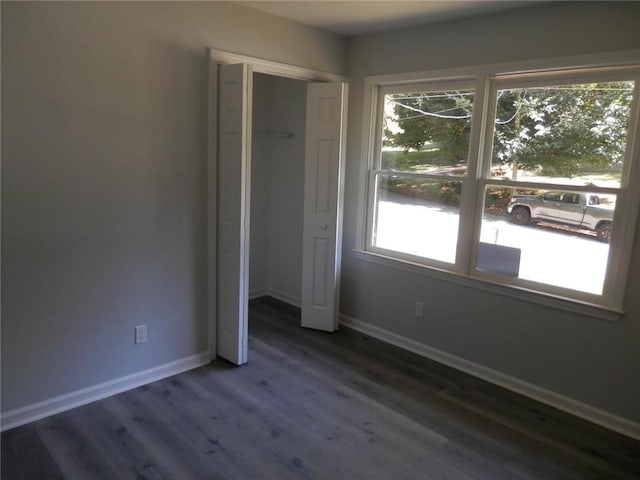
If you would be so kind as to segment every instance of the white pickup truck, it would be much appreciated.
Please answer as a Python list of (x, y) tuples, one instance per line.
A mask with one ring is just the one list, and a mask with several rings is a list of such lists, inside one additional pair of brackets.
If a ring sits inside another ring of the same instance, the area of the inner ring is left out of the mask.
[(514, 195), (511, 199), (507, 209), (514, 223), (524, 225), (534, 222), (548, 222), (561, 224), (594, 231), (599, 239), (605, 242), (610, 240), (613, 212), (613, 206), (606, 204), (601, 204), (599, 197), (595, 194), (558, 191), (549, 191), (539, 195)]

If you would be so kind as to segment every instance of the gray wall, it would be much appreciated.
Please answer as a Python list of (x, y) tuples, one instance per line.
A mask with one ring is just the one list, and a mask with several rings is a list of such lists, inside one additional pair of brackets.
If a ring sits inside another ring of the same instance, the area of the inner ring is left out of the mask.
[[(206, 290), (206, 163), (207, 67), (206, 46), (342, 74), (346, 71), (347, 40), (230, 3), (212, 2), (102, 3), (2, 2), (2, 408), (4, 412), (202, 352), (207, 349)], [(149, 325), (149, 343), (133, 346), (133, 326), (144, 323)]]
[[(291, 303), (299, 305), (301, 300), (302, 248), (306, 100), (306, 82), (286, 78), (254, 74), (254, 122), (252, 172), (250, 279), (250, 291), (270, 294)], [(293, 138), (283, 138), (283, 132), (292, 132)]]
[[(473, 65), (640, 48), (640, 3), (552, 3), (499, 14), (393, 33), (363, 36), (351, 40), (349, 58), (350, 80), (349, 131), (346, 182), (341, 313), (421, 342), (430, 346), (632, 420), (640, 421), (640, 298), (640, 243), (636, 237), (626, 303), (628, 313), (619, 324), (587, 318), (360, 260), (355, 256), (358, 194), (363, 191), (360, 183), (363, 92), (363, 77), (367, 75)], [(426, 318), (417, 320), (413, 315), (416, 299), (425, 302)]]

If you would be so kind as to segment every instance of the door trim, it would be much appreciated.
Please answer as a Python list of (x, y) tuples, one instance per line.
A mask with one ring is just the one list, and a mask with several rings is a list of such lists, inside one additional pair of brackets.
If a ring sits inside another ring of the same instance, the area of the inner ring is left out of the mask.
[(218, 64), (245, 63), (251, 65), (253, 72), (267, 74), (301, 80), (314, 81), (339, 82), (348, 82), (348, 77), (333, 73), (311, 69), (307, 68), (245, 55), (226, 51), (209, 48), (209, 57), (211, 61)]
[(219, 64), (244, 63), (249, 64), (254, 72), (307, 81), (348, 82), (348, 77), (342, 75), (260, 58), (217, 49), (208, 48), (208, 113), (207, 136), (207, 223), (207, 309), (209, 350), (212, 361), (217, 355), (217, 285), (216, 281), (217, 269), (217, 169), (218, 162), (217, 153), (218, 144), (217, 139), (218, 82), (217, 77)]

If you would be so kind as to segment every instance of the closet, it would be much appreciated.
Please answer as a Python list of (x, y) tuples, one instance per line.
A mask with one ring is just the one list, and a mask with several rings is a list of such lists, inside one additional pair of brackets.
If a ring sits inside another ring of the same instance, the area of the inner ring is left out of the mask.
[(210, 96), (209, 101), (209, 179), (210, 298), (211, 352), (236, 364), (247, 363), (248, 321), (248, 301), (250, 297), (268, 295), (301, 307), (301, 326), (332, 332), (338, 328), (339, 274), (341, 243), (347, 87), (344, 83), (323, 80), (335, 80), (333, 75), (211, 50), (209, 73)]
[(296, 306), (301, 306), (302, 282), (304, 197), (306, 91), (307, 82), (298, 80), (259, 73), (253, 73), (253, 86), (250, 216), (249, 293), (250, 298), (268, 295)]

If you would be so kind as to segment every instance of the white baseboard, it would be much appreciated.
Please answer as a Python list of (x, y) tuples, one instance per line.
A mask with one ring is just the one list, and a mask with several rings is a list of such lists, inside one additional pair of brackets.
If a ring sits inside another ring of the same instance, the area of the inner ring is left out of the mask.
[(249, 298), (250, 300), (268, 295), (268, 289), (266, 288), (257, 288), (259, 289), (250, 290), (249, 294)]
[(299, 308), (301, 307), (301, 300), (299, 297), (286, 292), (268, 287), (264, 288), (256, 289), (250, 292), (249, 296), (250, 300), (264, 296), (269, 296), (281, 301), (289, 304)]
[(341, 314), (340, 323), (344, 326), (438, 362), (487, 381), (546, 404), (573, 415), (635, 439), (640, 440), (640, 424), (557, 393), (456, 356), (359, 320)]
[(297, 297), (286, 292), (274, 289), (268, 288), (265, 293), (265, 295), (272, 297), (283, 302), (294, 306), (301, 309), (301, 299)]
[(300, 308), (301, 306), (301, 300), (300, 298), (283, 291), (278, 290), (270, 288), (266, 290), (268, 295), (276, 299), (294, 306)]
[(92, 386), (3, 413), (0, 418), (0, 432), (49, 416), (80, 406), (156, 381), (208, 364), (212, 359), (209, 351), (201, 353), (158, 366), (113, 380)]

